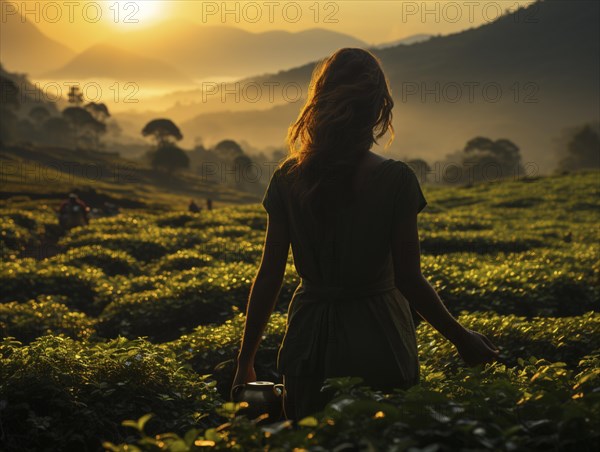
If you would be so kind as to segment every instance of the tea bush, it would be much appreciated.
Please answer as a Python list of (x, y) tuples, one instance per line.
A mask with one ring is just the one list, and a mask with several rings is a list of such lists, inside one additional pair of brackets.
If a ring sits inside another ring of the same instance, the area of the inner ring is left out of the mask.
[(18, 261), (5, 263), (0, 269), (0, 285), (2, 289), (0, 296), (0, 302), (15, 301), (24, 302), (43, 295), (64, 295), (67, 306), (91, 314), (98, 314), (107, 302), (107, 291), (111, 291), (109, 286), (103, 286), (104, 273), (100, 270), (93, 268), (81, 269), (64, 265), (52, 265), (51, 261), (39, 262), (32, 259), (22, 259)]
[(155, 224), (161, 227), (183, 227), (188, 223), (196, 218), (196, 215), (189, 213), (184, 213), (174, 212), (161, 215), (160, 217), (156, 219)]
[(502, 314), (562, 316), (577, 315), (599, 307), (600, 291), (599, 279), (600, 273), (600, 266), (597, 258), (599, 249), (597, 245), (574, 244), (564, 248), (532, 250), (526, 253), (500, 253), (493, 257), (486, 257), (471, 253), (456, 253), (444, 256), (423, 256), (422, 263), (423, 273), (437, 290), (451, 312), (456, 313), (464, 309), (475, 311), (480, 310), (493, 310)]
[(421, 239), (421, 246), (424, 253), (437, 256), (451, 253), (464, 252), (468, 252), (482, 254), (486, 254), (502, 252), (520, 252), (543, 246), (545, 242), (538, 238), (526, 237), (520, 234), (506, 237), (502, 237), (497, 231), (464, 231), (458, 232), (454, 230), (449, 231), (431, 232), (423, 232)]
[(231, 305), (224, 300), (228, 295), (225, 289), (216, 288), (209, 281), (202, 279), (187, 283), (158, 288), (154, 290), (127, 295), (112, 302), (102, 313), (98, 319), (98, 330), (103, 337), (115, 337), (119, 335), (131, 338), (142, 336), (148, 336), (150, 340), (159, 342), (173, 339), (178, 337), (184, 332), (198, 325), (219, 322), (231, 316)]
[(261, 450), (404, 450), (408, 448), (415, 450), (594, 450), (600, 443), (600, 427), (596, 421), (600, 412), (600, 350), (580, 359), (576, 368), (572, 369), (560, 362), (552, 362), (532, 356), (527, 360), (520, 359), (513, 368), (500, 363), (481, 365), (471, 368), (459, 368), (446, 377), (438, 375), (406, 390), (398, 390), (392, 394), (383, 394), (361, 385), (360, 379), (346, 378), (329, 380), (328, 387), (335, 392), (335, 397), (323, 411), (301, 420), (296, 426), (286, 421), (262, 426), (234, 413), (240, 405), (230, 403), (223, 406), (220, 413), (229, 413), (229, 421), (216, 428), (188, 430), (182, 437), (176, 434), (147, 435), (142, 428), (138, 428), (140, 439), (127, 445), (105, 442), (103, 446), (112, 451), (139, 450), (189, 451), (210, 449)]
[[(199, 269), (193, 269), (162, 277), (160, 284), (150, 278), (136, 279), (129, 283), (136, 285), (141, 281), (147, 281), (151, 287), (146, 290), (133, 291), (122, 286), (118, 291), (126, 293), (114, 299), (99, 316), (97, 328), (102, 336), (113, 337), (120, 335), (131, 338), (146, 336), (152, 341), (157, 342), (172, 340), (189, 331), (195, 326), (224, 321), (233, 316), (232, 307), (244, 308), (248, 299), (251, 285), (257, 269), (246, 263), (213, 265)], [(293, 279), (289, 278), (287, 283), (282, 287), (277, 308), (280, 312), (286, 310), (288, 301), (296, 287)]]
[[(528, 359), (531, 355), (551, 361), (561, 361), (573, 366), (590, 350), (600, 350), (600, 335), (596, 334), (600, 327), (600, 313), (590, 312), (582, 316), (558, 318), (540, 317), (530, 319), (513, 315), (503, 316), (493, 312), (473, 313), (463, 311), (457, 317), (460, 323), (489, 337), (501, 350), (500, 359), (508, 365), (516, 365), (519, 359)], [(199, 373), (214, 373), (225, 396), (234, 368), (234, 359), (238, 350), (243, 330), (244, 316), (238, 312), (233, 318), (218, 326), (210, 325), (197, 327), (193, 332), (182, 336), (177, 340), (164, 344), (175, 352), (180, 360), (189, 364)], [(438, 378), (442, 369), (454, 370), (462, 365), (454, 346), (426, 322), (417, 327), (417, 339), (422, 376), (426, 379), (434, 375)], [(257, 360), (257, 372), (267, 380), (276, 378), (275, 368), (278, 349), (285, 333), (285, 315), (274, 313), (265, 332)]]
[(132, 256), (137, 260), (143, 262), (151, 261), (160, 258), (169, 253), (170, 245), (158, 236), (153, 236), (149, 234), (145, 234), (141, 233), (130, 233), (102, 234), (98, 233), (90, 234), (78, 238), (69, 236), (61, 240), (60, 245), (68, 249), (99, 245), (115, 251), (123, 251)]
[(165, 256), (158, 262), (156, 269), (157, 272), (177, 271), (186, 270), (194, 268), (200, 268), (209, 265), (214, 261), (213, 257), (207, 254), (200, 253), (194, 250), (180, 250), (175, 253)]
[(262, 254), (262, 245), (259, 240), (233, 239), (221, 238), (217, 237), (212, 239), (201, 245), (196, 246), (193, 250), (210, 255), (216, 260), (223, 263), (242, 262), (249, 263), (257, 265), (260, 261)]
[[(245, 316), (234, 308), (234, 316), (220, 325), (199, 326), (192, 332), (164, 345), (175, 352), (179, 360), (191, 365), (194, 370), (201, 374), (212, 374), (218, 382), (218, 389), (225, 398), (230, 388), (235, 368), (235, 361), (242, 336)], [(276, 356), (285, 332), (286, 316), (275, 312), (271, 318), (265, 331), (256, 360), (256, 369), (259, 379), (274, 381), (279, 378), (276, 371)]]
[(59, 264), (77, 267), (89, 266), (101, 269), (108, 276), (137, 274), (140, 271), (138, 263), (134, 258), (125, 252), (112, 250), (96, 245), (91, 245), (78, 248), (70, 249), (66, 253), (57, 255), (49, 261)]
[(3, 438), (5, 450), (63, 450), (94, 451), (100, 448), (100, 438), (108, 438), (112, 441), (125, 441), (129, 432), (119, 424), (123, 418), (136, 418), (150, 411), (157, 415), (147, 426), (154, 429), (179, 429), (214, 425), (215, 420), (206, 417), (220, 400), (212, 383), (179, 364), (171, 352), (142, 340), (129, 341), (122, 338), (104, 343), (91, 344), (56, 336), (42, 336), (27, 346), (10, 339), (0, 343), (0, 392)]
[(25, 228), (15, 223), (13, 219), (5, 217), (1, 218), (0, 231), (0, 257), (3, 261), (9, 259), (16, 259), (25, 249), (26, 245), (32, 241), (33, 237), (31, 233)]
[[(600, 337), (597, 333), (600, 329), (600, 313), (591, 311), (580, 316), (568, 317), (539, 317), (529, 318), (513, 315), (500, 315), (493, 312), (471, 313), (463, 311), (456, 317), (464, 327), (484, 333), (500, 350), (499, 360), (510, 366), (516, 365), (520, 359), (528, 359), (533, 356), (555, 362), (563, 362), (572, 367), (576, 366), (580, 359), (591, 351), (600, 350)], [(419, 355), (422, 365), (421, 372), (427, 379), (436, 373), (439, 378), (439, 369), (456, 369), (461, 363), (456, 358), (455, 347), (426, 322), (417, 327)]]
[[(161, 278), (164, 283), (154, 283), (150, 290), (125, 293), (107, 306), (99, 318), (98, 328), (102, 335), (109, 337), (120, 335), (128, 337), (147, 336), (153, 341), (171, 340), (178, 337), (183, 333), (198, 325), (223, 321), (232, 316), (232, 306), (245, 306), (248, 298), (251, 283), (257, 269), (246, 263), (217, 265), (175, 273)], [(148, 283), (152, 284), (152, 278), (148, 278)]]
[(146, 275), (134, 276), (130, 276), (118, 275), (110, 279), (112, 285), (113, 285), (115, 298), (119, 298), (124, 296), (130, 294), (154, 290), (160, 287), (164, 287), (172, 282), (172, 277), (170, 273), (166, 273), (162, 274), (156, 274), (153, 276)]
[(24, 343), (28, 343), (41, 336), (50, 334), (63, 335), (76, 339), (88, 339), (94, 332), (94, 319), (90, 318), (83, 313), (70, 311), (65, 304), (64, 297), (56, 296), (45, 296), (23, 303), (15, 302), (0, 304), (0, 328), (3, 338), (12, 337)]

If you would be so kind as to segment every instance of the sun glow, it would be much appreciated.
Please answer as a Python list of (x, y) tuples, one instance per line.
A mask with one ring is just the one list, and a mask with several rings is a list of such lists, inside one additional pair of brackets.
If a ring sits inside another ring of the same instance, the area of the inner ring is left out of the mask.
[(107, 14), (105, 16), (113, 25), (123, 27), (139, 27), (151, 24), (165, 17), (168, 7), (167, 2), (159, 0), (117, 0), (106, 3)]

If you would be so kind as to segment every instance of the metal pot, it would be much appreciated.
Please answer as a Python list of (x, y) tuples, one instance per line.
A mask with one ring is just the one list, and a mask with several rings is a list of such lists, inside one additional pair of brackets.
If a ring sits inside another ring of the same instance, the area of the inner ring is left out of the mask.
[(267, 381), (257, 381), (235, 386), (232, 390), (232, 400), (237, 403), (246, 402), (248, 406), (241, 408), (238, 413), (246, 416), (250, 419), (254, 419), (263, 414), (268, 414), (268, 418), (264, 420), (269, 423), (279, 421), (283, 414), (283, 404), (284, 386), (281, 384), (277, 384)]

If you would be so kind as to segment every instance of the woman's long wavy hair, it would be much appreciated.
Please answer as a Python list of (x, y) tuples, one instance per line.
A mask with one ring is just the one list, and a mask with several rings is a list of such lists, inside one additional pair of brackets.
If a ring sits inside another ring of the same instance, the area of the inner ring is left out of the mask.
[(296, 121), (288, 130), (287, 139), (289, 154), (280, 166), (287, 169), (283, 172), (291, 176), (291, 190), (312, 218), (318, 222), (324, 221), (339, 208), (355, 200), (353, 182), (358, 163), (376, 142), (389, 130), (391, 135), (386, 147), (393, 141), (392, 110), (394, 104), (387, 81), (378, 58), (368, 51), (360, 48), (343, 48), (319, 63), (313, 72), (307, 100)]

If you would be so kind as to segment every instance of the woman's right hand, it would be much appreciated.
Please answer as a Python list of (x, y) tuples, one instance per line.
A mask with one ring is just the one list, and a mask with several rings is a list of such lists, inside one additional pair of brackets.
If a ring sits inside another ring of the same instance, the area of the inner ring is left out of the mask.
[(468, 366), (473, 366), (484, 363), (490, 363), (498, 359), (499, 350), (486, 336), (473, 330), (465, 329), (464, 333), (458, 338), (454, 344), (460, 356)]

